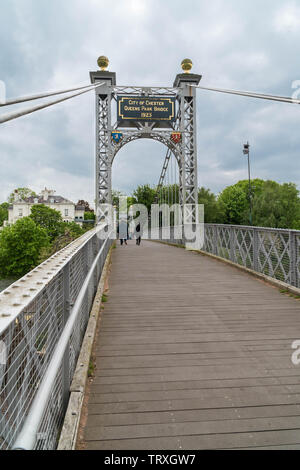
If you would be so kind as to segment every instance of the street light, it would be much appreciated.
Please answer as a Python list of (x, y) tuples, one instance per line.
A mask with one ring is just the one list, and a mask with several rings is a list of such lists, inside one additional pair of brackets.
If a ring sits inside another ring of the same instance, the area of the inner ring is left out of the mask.
[(250, 225), (252, 225), (252, 191), (251, 187), (250, 168), (250, 145), (248, 141), (243, 147), (243, 154), (248, 156), (248, 171), (249, 189), (249, 217)]

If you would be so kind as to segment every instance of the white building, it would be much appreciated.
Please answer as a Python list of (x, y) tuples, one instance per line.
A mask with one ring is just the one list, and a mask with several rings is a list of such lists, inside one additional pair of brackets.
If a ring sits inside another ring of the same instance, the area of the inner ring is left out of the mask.
[(30, 215), (32, 206), (38, 204), (43, 204), (61, 213), (62, 217), (65, 222), (74, 222), (81, 224), (84, 219), (84, 213), (85, 209), (84, 206), (76, 206), (73, 202), (66, 199), (61, 196), (55, 195), (55, 191), (45, 188), (38, 197), (31, 196), (22, 200), (17, 190), (15, 191), (14, 202), (8, 207), (8, 220), (7, 224), (12, 224), (21, 218)]

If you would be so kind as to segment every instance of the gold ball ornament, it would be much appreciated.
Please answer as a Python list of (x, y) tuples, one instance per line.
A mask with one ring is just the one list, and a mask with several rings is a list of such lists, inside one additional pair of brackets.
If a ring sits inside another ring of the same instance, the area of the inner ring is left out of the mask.
[(182, 60), (181, 65), (182, 69), (185, 73), (189, 73), (192, 68), (193, 64), (191, 60), (186, 58), (187, 59)]
[(100, 56), (97, 61), (98, 66), (99, 66), (102, 71), (105, 71), (106, 67), (107, 68), (109, 64), (109, 59), (105, 56)]

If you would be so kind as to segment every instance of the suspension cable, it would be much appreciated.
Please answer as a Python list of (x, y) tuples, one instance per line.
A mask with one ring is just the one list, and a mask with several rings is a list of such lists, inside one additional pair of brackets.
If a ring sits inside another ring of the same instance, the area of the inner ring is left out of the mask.
[(191, 85), (192, 87), (210, 91), (220, 92), (223, 93), (232, 94), (249, 97), (262, 99), (289, 103), (300, 104), (300, 100), (289, 97), (278, 96), (251, 92), (234, 90), (224, 89), (215, 88)]
[(23, 102), (35, 100), (51, 96), (56, 95), (62, 94), (83, 89), (91, 88), (95, 85), (84, 85), (86, 86), (75, 87), (77, 88), (72, 88), (50, 92), (44, 92), (40, 94), (30, 95), (17, 98), (13, 98), (5, 101), (6, 102), (0, 102), (0, 107), (2, 107), (11, 105)]
[(56, 104), (67, 100), (80, 95), (88, 92), (104, 84), (104, 82), (102, 82), (95, 85), (92, 85), (89, 89), (74, 93), (66, 97), (61, 98), (56, 100), (45, 103), (34, 107), (28, 108), (10, 113), (5, 114), (0, 116), (0, 124), (23, 116), (40, 110)]

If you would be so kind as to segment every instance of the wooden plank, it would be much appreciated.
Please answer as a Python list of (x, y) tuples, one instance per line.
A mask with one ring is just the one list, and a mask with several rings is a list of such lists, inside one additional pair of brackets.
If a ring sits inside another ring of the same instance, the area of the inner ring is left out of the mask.
[(131, 439), (95, 441), (87, 441), (87, 450), (95, 450), (99, 449), (104, 450), (163, 450), (183, 450), (187, 449), (191, 450), (212, 449), (229, 449), (250, 448), (272, 446), (280, 446), (284, 449), (286, 445), (296, 445), (300, 447), (299, 430), (286, 430), (246, 433), (238, 433), (220, 434), (196, 436), (157, 437), (151, 438)]
[(300, 370), (291, 363), (292, 345), (300, 328), (299, 301), (281, 294), (278, 290), (232, 267), (187, 251), (164, 245), (143, 241), (140, 247), (129, 241), (128, 245), (114, 249), (109, 286), (108, 300), (104, 307), (99, 337), (94, 349), (96, 360), (95, 376), (89, 392), (85, 433), (85, 447), (89, 449), (148, 449), (289, 448), (300, 448)]
[(140, 424), (181, 422), (197, 422), (213, 420), (235, 420), (238, 418), (250, 418), (254, 419), (260, 417), (260, 418), (296, 416), (300, 416), (300, 405), (271, 405), (269, 406), (234, 408), (200, 409), (202, 410), (178, 410), (159, 412), (134, 413), (104, 414), (90, 414), (86, 427), (107, 426), (114, 426)]
[(255, 432), (262, 432), (292, 429), (290, 430), (300, 430), (299, 423), (299, 416), (285, 417), (275, 417), (248, 419), (240, 419), (218, 420), (195, 422), (186, 422), (180, 423), (176, 422), (148, 424), (135, 425), (109, 426), (98, 426), (86, 428), (85, 435), (86, 441), (92, 441), (97, 440), (102, 441), (116, 439), (116, 440), (132, 438), (133, 439), (160, 437), (185, 436), (195, 436), (217, 434)]

